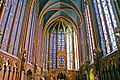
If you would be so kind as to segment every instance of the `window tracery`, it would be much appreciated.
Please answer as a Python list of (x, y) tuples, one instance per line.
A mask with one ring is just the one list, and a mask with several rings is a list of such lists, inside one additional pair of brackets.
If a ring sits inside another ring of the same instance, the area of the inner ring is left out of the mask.
[(116, 29), (117, 25), (114, 12), (113, 11), (112, 4), (111, 6), (111, 1), (109, 0), (94, 0), (94, 4), (96, 4), (94, 6), (97, 18), (98, 26), (100, 31), (101, 43), (102, 48), (103, 52), (103, 55), (110, 53), (111, 51), (115, 51), (117, 49), (115, 37), (114, 30), (115, 27)]

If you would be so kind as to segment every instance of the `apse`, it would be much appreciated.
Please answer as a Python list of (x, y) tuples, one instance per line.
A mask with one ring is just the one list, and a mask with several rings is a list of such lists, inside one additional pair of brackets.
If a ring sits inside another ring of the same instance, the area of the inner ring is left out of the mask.
[(43, 54), (42, 52), (43, 60), (44, 70), (55, 70), (61, 68), (68, 70), (74, 70), (72, 69), (78, 70), (79, 68), (79, 62), (78, 45), (78, 37), (77, 32), (72, 26), (72, 24), (65, 19), (61, 17), (61, 18), (54, 19), (56, 20), (54, 22), (49, 25), (47, 26), (49, 26), (46, 31), (45, 38), (44, 36), (44, 41), (45, 41), (43, 45), (44, 45)]

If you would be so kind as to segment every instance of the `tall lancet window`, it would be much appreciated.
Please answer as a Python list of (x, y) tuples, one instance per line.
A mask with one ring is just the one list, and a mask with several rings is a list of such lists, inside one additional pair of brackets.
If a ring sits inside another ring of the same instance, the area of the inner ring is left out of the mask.
[(89, 48), (88, 49), (89, 53), (89, 57), (91, 64), (93, 61), (93, 49), (95, 49), (95, 44), (94, 40), (93, 31), (91, 19), (90, 10), (89, 6), (86, 2), (84, 5), (84, 10), (85, 14), (84, 12), (85, 18), (85, 25), (86, 23), (85, 27), (86, 25), (87, 37), (87, 43)]
[(75, 69), (78, 70), (79, 68), (79, 60), (78, 47), (78, 42), (77, 38), (78, 40), (77, 35), (75, 32), (76, 31), (73, 32), (74, 36), (74, 48), (75, 60)]
[[(78, 39), (77, 35), (78, 37), (76, 30), (75, 32), (71, 25), (69, 26), (62, 25), (62, 28), (61, 26), (57, 26), (50, 29), (47, 35), (49, 35), (49, 37), (47, 39), (48, 43), (47, 41), (47, 47), (46, 47), (48, 51), (46, 51), (48, 54), (49, 55), (45, 57), (47, 57), (47, 63), (44, 64), (47, 65), (48, 70), (54, 70), (58, 68), (63, 68), (69, 70), (78, 70), (79, 68), (79, 61), (80, 57), (79, 59), (78, 44)], [(45, 54), (44, 52), (43, 56)]]
[(59, 67), (64, 67), (65, 63), (65, 60), (63, 56), (61, 55), (58, 60), (58, 63)]
[(56, 30), (54, 30), (52, 34), (51, 32), (50, 43), (50, 69), (55, 69), (56, 67)]
[(93, 0), (95, 5), (94, 6), (97, 18), (98, 25), (100, 33), (101, 43), (103, 54), (104, 55), (109, 54), (107, 53), (111, 53), (111, 51), (113, 51), (117, 49), (115, 37), (114, 30), (114, 28), (118, 27), (117, 24), (115, 17), (114, 11), (113, 10), (113, 6), (111, 4), (111, 0)]
[(65, 38), (63, 29), (60, 29), (59, 33), (58, 34), (58, 53), (60, 51), (64, 51), (65, 49)]
[(73, 59), (72, 56), (73, 58), (72, 51), (72, 31), (68, 30), (67, 30), (66, 34), (66, 38), (67, 48), (67, 68), (68, 70), (72, 70), (72, 68), (73, 62), (72, 64)]

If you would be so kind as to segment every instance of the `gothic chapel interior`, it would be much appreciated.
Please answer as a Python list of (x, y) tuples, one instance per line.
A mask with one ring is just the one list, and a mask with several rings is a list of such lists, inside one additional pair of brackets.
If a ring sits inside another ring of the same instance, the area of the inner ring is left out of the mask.
[(0, 80), (120, 80), (120, 0), (0, 0)]

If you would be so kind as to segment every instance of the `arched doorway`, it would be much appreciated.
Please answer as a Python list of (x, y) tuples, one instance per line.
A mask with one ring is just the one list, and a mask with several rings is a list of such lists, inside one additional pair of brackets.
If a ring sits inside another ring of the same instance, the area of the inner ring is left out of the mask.
[(32, 80), (32, 71), (29, 69), (27, 72), (27, 80)]
[(65, 73), (60, 72), (59, 74), (58, 72), (57, 80), (67, 80), (67, 78), (65, 74)]

